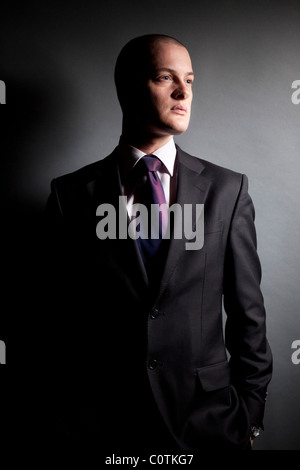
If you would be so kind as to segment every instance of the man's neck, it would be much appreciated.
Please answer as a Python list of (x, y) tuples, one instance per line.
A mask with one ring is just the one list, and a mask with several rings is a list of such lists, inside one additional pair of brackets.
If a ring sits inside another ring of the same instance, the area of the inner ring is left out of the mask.
[(152, 136), (146, 135), (148, 136), (136, 135), (134, 136), (129, 133), (123, 131), (122, 135), (122, 139), (128, 144), (138, 149), (147, 154), (151, 154), (171, 140), (173, 136), (172, 135), (158, 136)]

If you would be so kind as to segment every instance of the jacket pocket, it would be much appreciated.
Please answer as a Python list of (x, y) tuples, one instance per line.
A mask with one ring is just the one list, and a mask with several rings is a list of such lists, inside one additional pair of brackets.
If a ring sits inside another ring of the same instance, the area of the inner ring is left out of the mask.
[(196, 372), (200, 381), (203, 390), (208, 392), (224, 388), (230, 386), (231, 381), (230, 367), (228, 361), (223, 362), (219, 363), (199, 368), (196, 369)]

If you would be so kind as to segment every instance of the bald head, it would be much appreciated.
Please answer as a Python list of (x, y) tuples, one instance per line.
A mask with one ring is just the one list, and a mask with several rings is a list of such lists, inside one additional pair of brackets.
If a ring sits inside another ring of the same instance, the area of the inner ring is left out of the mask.
[(114, 75), (118, 98), (122, 108), (126, 105), (127, 98), (130, 94), (130, 90), (134, 87), (136, 93), (138, 92), (137, 87), (137, 78), (139, 78), (140, 85), (149, 73), (154, 52), (157, 48), (157, 45), (161, 43), (167, 43), (174, 44), (178, 46), (185, 47), (181, 42), (171, 36), (160, 34), (150, 34), (137, 37), (129, 41), (122, 49), (117, 59), (115, 69)]
[(125, 45), (118, 57), (115, 69), (115, 80), (118, 96), (123, 113), (122, 134), (132, 145), (142, 149), (136, 144), (141, 142), (147, 150), (164, 145), (172, 136), (180, 134), (186, 130), (189, 124), (192, 99), (192, 85), (194, 77), (190, 56), (185, 46), (173, 37), (162, 35), (146, 35), (134, 39)]

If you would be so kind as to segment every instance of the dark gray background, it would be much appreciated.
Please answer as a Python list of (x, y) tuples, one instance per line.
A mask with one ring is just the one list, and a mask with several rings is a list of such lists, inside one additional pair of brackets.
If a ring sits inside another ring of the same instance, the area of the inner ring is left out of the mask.
[[(255, 444), (255, 449), (272, 450), (300, 450), (300, 365), (291, 364), (292, 342), (300, 337), (299, 309), (300, 305), (300, 256), (299, 252), (300, 174), (300, 106), (292, 103), (292, 82), (300, 78), (299, 46), (300, 42), (300, 1), (237, 1), (210, 2), (167, 0), (153, 2), (109, 0), (66, 4), (58, 1), (34, 3), (26, 2), (20, 7), (1, 6), (0, 79), (7, 83), (7, 104), (1, 108), (2, 183), (1, 187), (2, 247), (7, 255), (5, 264), (9, 304), (0, 324), (0, 339), (6, 340), (8, 364), (23, 324), (20, 312), (15, 323), (14, 298), (18, 294), (10, 286), (17, 277), (19, 254), (34, 241), (34, 221), (44, 207), (52, 178), (104, 157), (116, 146), (120, 134), (121, 116), (113, 81), (113, 71), (116, 57), (123, 45), (131, 38), (146, 33), (162, 33), (174, 36), (184, 43), (190, 51), (196, 76), (192, 117), (189, 131), (174, 140), (187, 152), (248, 175), (250, 183), (250, 193), (255, 204), (258, 247), (263, 269), (262, 287), (268, 316), (268, 335), (274, 356), (274, 377), (270, 386), (265, 419), (265, 433)], [(139, 79), (139, 66), (130, 72), (133, 81)], [(32, 295), (37, 295), (32, 285)]]

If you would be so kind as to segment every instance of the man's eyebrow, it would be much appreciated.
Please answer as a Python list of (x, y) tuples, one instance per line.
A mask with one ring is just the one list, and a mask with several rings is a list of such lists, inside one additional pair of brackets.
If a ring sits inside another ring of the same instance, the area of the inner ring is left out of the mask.
[[(167, 67), (163, 67), (158, 69), (157, 70), (156, 68), (155, 73), (160, 73), (166, 71), (174, 74), (175, 73), (176, 75), (177, 71), (175, 70)], [(186, 76), (194, 76), (194, 72), (192, 71), (185, 73)]]

